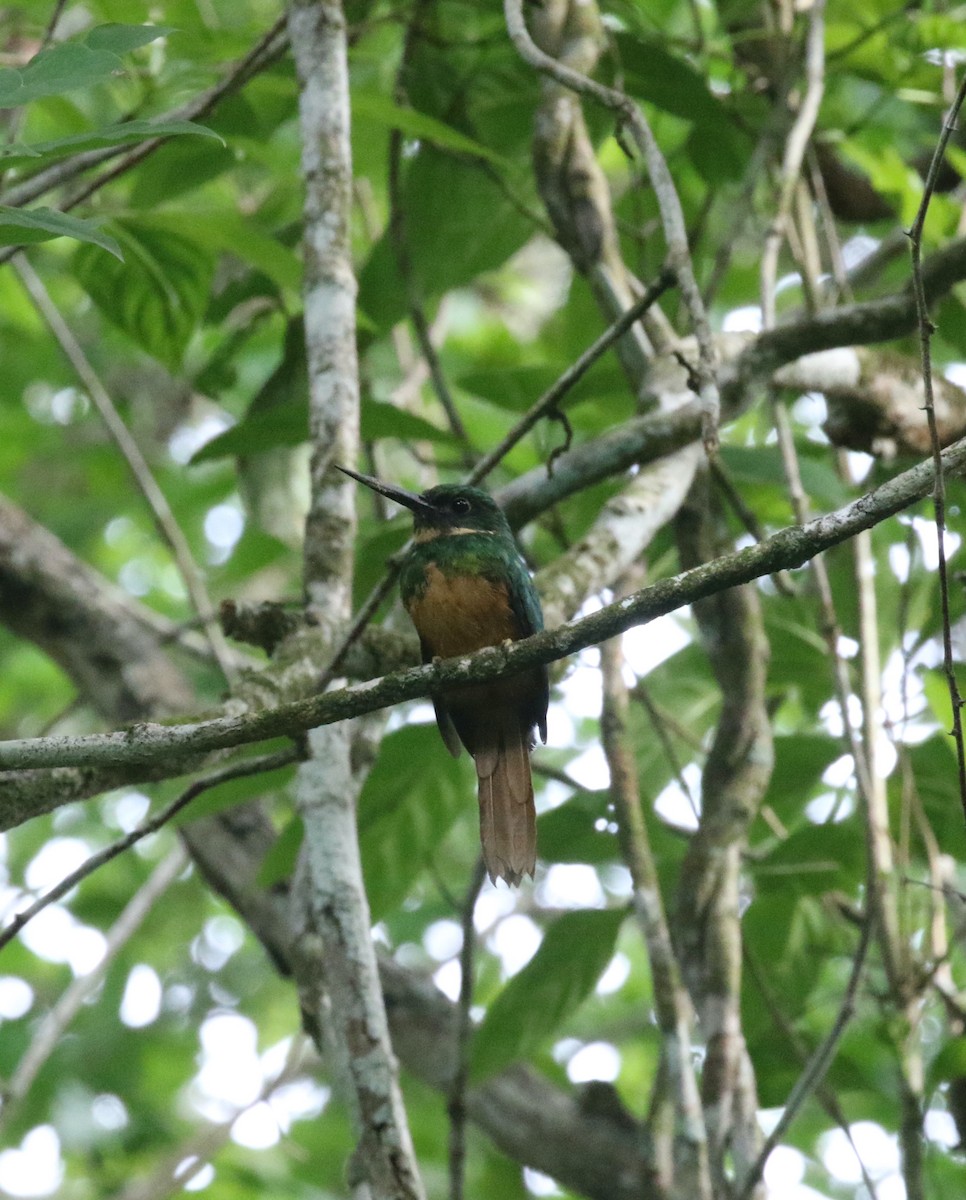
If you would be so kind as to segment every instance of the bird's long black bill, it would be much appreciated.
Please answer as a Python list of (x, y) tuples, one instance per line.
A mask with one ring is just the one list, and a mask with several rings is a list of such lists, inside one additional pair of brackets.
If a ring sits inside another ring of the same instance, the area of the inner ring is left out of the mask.
[(333, 464), (338, 470), (362, 484), (413, 511), (433, 511), (432, 506), (425, 501), (422, 496), (395, 485), (386, 483), (373, 477), (362, 474), (338, 464)]

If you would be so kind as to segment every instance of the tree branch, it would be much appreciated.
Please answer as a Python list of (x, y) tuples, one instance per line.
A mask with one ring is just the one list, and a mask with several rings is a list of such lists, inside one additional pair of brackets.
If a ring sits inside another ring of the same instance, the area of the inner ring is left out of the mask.
[[(487, 648), (473, 655), (421, 666), (322, 695), (281, 705), (270, 710), (171, 726), (145, 723), (108, 734), (11, 740), (0, 744), (0, 769), (131, 763), (147, 766), (162, 760), (301, 732), (454, 686), (487, 681), (543, 663), (553, 662), (703, 597), (783, 569), (799, 567), (820, 552), (882, 522), (929, 494), (935, 477), (932, 462), (925, 462), (899, 475), (845, 507), (800, 526), (787, 527), (766, 540), (661, 581), (575, 622), (504, 646)], [(943, 451), (944, 470), (953, 474), (966, 468), (965, 438)]]
[(613, 112), (620, 122), (626, 125), (645, 162), (657, 200), (666, 241), (669, 265), (675, 271), (697, 340), (699, 352), (698, 375), (705, 443), (711, 451), (716, 445), (720, 400), (716, 378), (716, 354), (707, 315), (693, 269), (685, 220), (675, 185), (666, 161), (640, 108), (622, 92), (604, 86), (544, 53), (531, 39), (523, 14), (523, 0), (504, 0), (504, 13), (509, 35), (521, 57), (537, 70), (581, 95), (590, 97)]
[(64, 1032), (84, 1003), (101, 985), (113, 960), (139, 928), (155, 903), (185, 868), (188, 858), (179, 844), (156, 867), (150, 878), (130, 900), (108, 933), (104, 956), (93, 970), (75, 980), (65, 991), (34, 1033), (28, 1048), (4, 1091), (0, 1122), (8, 1123), (16, 1107), (25, 1097), (42, 1066), (59, 1044)]
[(122, 419), (111, 397), (61, 313), (53, 301), (43, 281), (26, 258), (20, 254), (13, 263), (24, 286), (91, 399), (149, 508), (162, 541), (167, 545), (197, 615), (201, 621), (213, 653), (226, 679), (231, 683), (236, 677), (236, 666), (233, 654), (215, 616), (203, 574), (195, 561), (186, 537), (136, 440)]
[[(754, 1073), (743, 1034), (740, 1009), (741, 973), (740, 870), (748, 832), (771, 776), (774, 755), (765, 691), (769, 653), (758, 590), (746, 585), (700, 599), (694, 606), (701, 637), (722, 697), (722, 707), (702, 776), (702, 801), (699, 827), (689, 843), (679, 877), (675, 940), (708, 1049), (701, 1088), (716, 1192), (724, 1192), (731, 1157), (736, 1178), (741, 1181), (760, 1148)], [(676, 522), (681, 564), (710, 562), (720, 542), (720, 513), (715, 510), (706, 475), (700, 476)]]
[(938, 568), (943, 626), (944, 669), (952, 712), (952, 735), (956, 750), (960, 801), (963, 814), (966, 819), (966, 753), (962, 717), (963, 701), (955, 675), (945, 540), (945, 515), (946, 507), (943, 465), (940, 452), (941, 448), (934, 401), (931, 356), (931, 339), (933, 327), (929, 317), (926, 272), (921, 260), (922, 238), (927, 213), (949, 140), (956, 126), (957, 117), (966, 97), (966, 75), (964, 75), (953, 103), (944, 122), (943, 129), (931, 161), (920, 206), (910, 232), (913, 276), (911, 285), (916, 307), (926, 412), (936, 473), (933, 496), (937, 537)]
[[(358, 842), (356, 802), (363, 775), (352, 763), (353, 729), (337, 725), (313, 729), (308, 740), (309, 757), (299, 768), (295, 791), (296, 805), (304, 825), (304, 843), (292, 890), (293, 920), (297, 932), (293, 960), (305, 1024), (335, 1066), (359, 1140), (349, 1168), (350, 1188), (374, 1200), (423, 1200), (424, 1193), (411, 1140), (379, 980)], [(354, 486), (331, 467), (334, 461), (354, 462), (358, 448), (359, 390), (355, 316), (356, 282), (353, 269), (350, 224), (352, 189), (347, 27), (341, 0), (294, 0), (289, 10), (289, 32), (298, 76), (304, 198), (304, 311), (309, 380), (309, 422), (312, 446), (311, 493), (304, 546), (305, 590), (330, 653), (351, 614), (355, 532)]]
[[(805, 390), (845, 389), (846, 398), (862, 374), (862, 361), (838, 355), (822, 358), (822, 352), (886, 342), (908, 335), (917, 328), (917, 308), (914, 293), (909, 286), (888, 297), (829, 310), (765, 332), (751, 339), (740, 335), (717, 336), (722, 414), (726, 421), (742, 413), (755, 398), (756, 389), (772, 382)], [(541, 467), (519, 477), (496, 494), (513, 527), (520, 527), (548, 508), (593, 483), (676, 451), (701, 437), (702, 407), (695, 401), (682, 403), (689, 393), (685, 370), (674, 359), (656, 358), (652, 364), (647, 388), (654, 405), (681, 405), (672, 411), (650, 412), (581, 445), (556, 460), (552, 478)], [(924, 265), (926, 303), (932, 305), (966, 277), (966, 239), (961, 239), (931, 256)], [(686, 354), (689, 348), (685, 340), (680, 349)]]
[[(628, 731), (628, 694), (623, 678), (623, 650), (619, 639), (602, 644), (601, 655), (604, 700), (601, 718), (601, 736), (610, 774), (611, 791), (618, 820), (620, 840), (633, 885), (633, 906), (647, 950), (653, 983), (655, 1013), (662, 1035), (662, 1063), (674, 1097), (675, 1123), (671, 1161), (673, 1175), (666, 1189), (669, 1195), (699, 1200), (712, 1195), (706, 1133), (693, 1056), (693, 1010), (674, 950), (647, 828), (643, 817), (636, 765)], [(653, 1166), (660, 1173), (662, 1155)], [(657, 1144), (659, 1133), (652, 1129), (652, 1137)]]

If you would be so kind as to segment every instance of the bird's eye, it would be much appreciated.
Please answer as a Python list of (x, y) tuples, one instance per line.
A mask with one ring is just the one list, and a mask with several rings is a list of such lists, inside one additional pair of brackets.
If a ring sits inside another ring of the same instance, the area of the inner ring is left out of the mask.
[(469, 512), (471, 508), (470, 502), (464, 497), (458, 497), (454, 499), (452, 506), (454, 512), (460, 514), (465, 514)]

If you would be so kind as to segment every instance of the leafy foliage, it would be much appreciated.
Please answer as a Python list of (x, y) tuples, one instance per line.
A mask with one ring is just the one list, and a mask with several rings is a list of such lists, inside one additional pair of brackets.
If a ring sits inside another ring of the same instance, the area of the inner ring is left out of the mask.
[[(0, 153), (0, 245), (22, 246), (144, 454), (201, 570), (213, 602), (297, 601), (303, 592), (298, 547), (308, 490), (306, 369), (301, 304), (301, 182), (296, 79), (289, 56), (267, 51), (250, 72), (231, 74), (280, 14), (258, 0), (158, 0), (146, 26), (115, 0), (70, 4), (47, 40), (52, 5), (14, 4), (5, 9), (0, 101), (8, 122)], [(62, 998), (85, 979), (93, 986), (21, 1097), (3, 1091), (0, 1191), (17, 1194), (17, 1168), (29, 1172), (34, 1195), (168, 1194), (189, 1182), (210, 1198), (341, 1196), (354, 1136), (325, 1066), (284, 1060), (301, 1028), (297, 996), (240, 914), (185, 865), (126, 939), (119, 918), (179, 843), (169, 828), (84, 879), (0, 952), (0, 1079), (14, 1084)], [(554, 237), (533, 160), (534, 113), (546, 92), (507, 40), (498, 5), (349, 3), (355, 192), (352, 234), (357, 273), (363, 467), (415, 487), (461, 477), (608, 324), (601, 271), (580, 274)], [(893, 1148), (920, 1106), (923, 1196), (966, 1194), (963, 1141), (962, 901), (966, 844), (939, 652), (941, 621), (929, 505), (878, 528), (869, 542), (878, 626), (863, 628), (852, 546), (826, 555), (849, 686), (848, 721), (861, 734), (861, 655), (881, 665), (882, 705), (873, 722), (889, 824), (897, 923), (911, 991), (900, 997), (875, 945), (831, 1072), (782, 1139), (813, 1194), (844, 1200), (865, 1194), (844, 1161), (840, 1112), (885, 1191), (899, 1188)], [(474, 1087), (521, 1063), (576, 1102), (578, 1084), (614, 1084), (615, 1130), (646, 1118), (662, 1055), (651, 966), (628, 908), (632, 891), (600, 753), (596, 664), (585, 657), (556, 678), (549, 747), (535, 750), (540, 857), (536, 882), (513, 894), (486, 885), (478, 905), (471, 1066)], [(815, 583), (801, 571), (756, 586), (770, 653), (766, 702), (775, 735), (774, 768), (741, 847), (742, 1026), (762, 1108), (780, 1108), (840, 1011), (869, 891), (867, 832)], [(747, 340), (760, 317), (762, 245), (776, 213), (784, 139), (802, 93), (807, 4), (784, 39), (752, 4), (602, 3), (606, 34), (595, 74), (640, 102), (673, 172), (713, 328)], [(953, 6), (827, 3), (825, 93), (792, 218), (796, 233), (816, 234), (822, 279), (808, 282), (809, 238), (790, 239), (779, 260), (778, 315), (789, 322), (827, 299), (825, 278), (894, 235), (914, 214), (962, 46), (962, 13)], [(8, 496), (151, 618), (202, 710), (221, 704), (225, 684), (203, 647), (182, 575), (81, 382), (7, 264), (0, 275), (0, 470)], [(390, 732), (360, 740), (359, 841), (379, 952), (455, 997), (463, 900), (478, 850), (472, 769), (446, 753), (425, 706), (394, 715)], [(657, 877), (672, 924), (689, 899), (689, 856), (710, 745), (734, 699), (715, 676), (694, 613), (651, 628), (634, 654), (629, 735)], [(0, 737), (86, 732), (130, 721), (77, 674), (87, 631), (71, 630), (79, 656), (46, 650), (66, 633), (57, 607), (36, 629), (22, 610), (0, 632)], [(123, 789), (39, 816), (2, 835), (0, 908), (10, 913), (180, 793), (183, 779)], [(288, 771), (215, 789), (181, 819), (217, 814), (260, 847), (256, 881), (267, 910), (285, 903), (302, 840)], [(667, 256), (656, 198), (608, 113), (586, 104), (591, 143), (611, 191), (618, 253), (643, 283), (656, 279)], [(723, 431), (722, 468), (764, 535), (795, 521), (769, 411), (756, 392)], [(807, 505), (831, 511), (909, 463), (902, 453), (870, 462), (829, 445), (822, 397), (786, 390)], [(561, 403), (578, 446), (639, 415), (643, 394), (609, 353)], [(585, 538), (629, 476), (582, 488), (520, 532), (522, 550), (539, 573)], [(403, 1080), (413, 1136), (431, 1200), (447, 1195), (445, 1104), (425, 1063), (408, 1064)], [(404, 520), (360, 496), (355, 587), (360, 604), (407, 536)], [(470, 1133), (466, 1195), (521, 1197), (542, 1185), (487, 1139)], [(487, 482), (494, 490), (545, 465), (567, 432), (548, 420), (517, 444)], [(963, 295), (950, 292), (935, 311), (937, 369), (958, 378), (966, 348)], [(893, 294), (907, 284), (907, 259), (883, 254), (876, 273), (851, 279), (858, 300)], [(960, 234), (961, 182), (931, 206), (926, 253)], [(421, 310), (461, 426), (429, 384), (412, 312)], [(656, 534), (640, 563), (656, 581), (680, 566), (670, 525)], [(213, 1156), (158, 1184), (154, 1172), (186, 1155), (203, 1131)], [(950, 552), (964, 535), (962, 482), (949, 480)], [(663, 320), (680, 334), (691, 332), (677, 291), (661, 299)], [(741, 518), (722, 501), (727, 544), (750, 536)], [(192, 121), (183, 106), (219, 84), (222, 97)], [(953, 575), (953, 622), (959, 656), (964, 592)], [(914, 338), (890, 347), (916, 374)], [(948, 160), (961, 176), (966, 159), (960, 137)], [(380, 636), (402, 630), (383, 605)], [(257, 795), (265, 824), (246, 816)]]

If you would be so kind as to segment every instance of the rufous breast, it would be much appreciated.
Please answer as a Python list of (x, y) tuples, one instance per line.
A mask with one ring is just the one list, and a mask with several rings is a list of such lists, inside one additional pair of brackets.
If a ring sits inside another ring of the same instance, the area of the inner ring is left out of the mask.
[(407, 609), (420, 637), (431, 655), (435, 657), (447, 658), (469, 653), (487, 646), (497, 645), (520, 636), (518, 624), (510, 604), (507, 586), (482, 576), (445, 572), (431, 561), (425, 568), (425, 587), (407, 603)]

